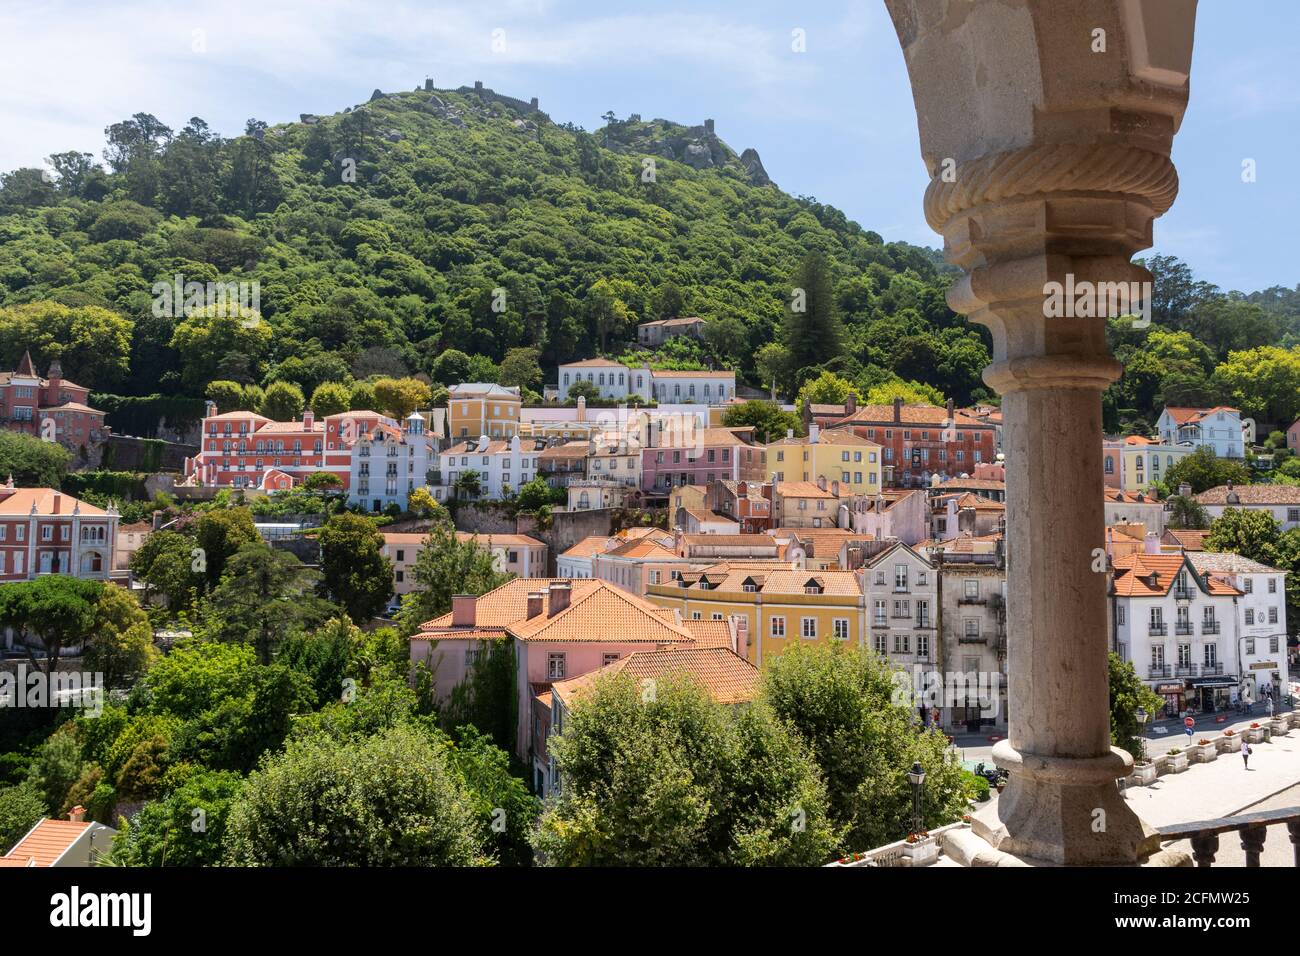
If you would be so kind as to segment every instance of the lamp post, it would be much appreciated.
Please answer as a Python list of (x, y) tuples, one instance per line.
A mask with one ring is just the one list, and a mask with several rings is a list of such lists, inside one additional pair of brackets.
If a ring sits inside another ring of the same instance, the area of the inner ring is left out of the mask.
[(1151, 716), (1143, 707), (1139, 706), (1135, 712), (1134, 716), (1139, 728), (1139, 744), (1140, 748), (1139, 757), (1139, 761), (1145, 761), (1145, 727)]
[(913, 833), (919, 835), (923, 830), (923, 786), (926, 775), (920, 763), (915, 761), (907, 775), (912, 788), (913, 796)]

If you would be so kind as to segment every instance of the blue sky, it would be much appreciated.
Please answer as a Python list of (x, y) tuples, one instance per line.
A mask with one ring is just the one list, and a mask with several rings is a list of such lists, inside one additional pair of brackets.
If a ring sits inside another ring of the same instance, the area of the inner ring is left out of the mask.
[[(50, 152), (76, 148), (100, 154), (104, 127), (137, 111), (151, 112), (176, 129), (197, 114), (225, 135), (240, 133), (248, 116), (283, 123), (303, 112), (329, 113), (366, 100), (373, 89), (409, 90), (430, 74), (439, 88), (482, 81), (492, 89), (524, 98), (536, 95), (552, 118), (596, 128), (605, 110), (693, 123), (714, 117), (718, 135), (738, 151), (754, 146), (775, 182), (790, 193), (814, 196), (888, 238), (939, 246), (920, 213), (925, 180), (902, 56), (882, 1), (795, 3), (761, 0), (628, 2), (577, 0), (477, 0), (447, 3), (349, 0), (121, 0), (112, 4), (50, 0), (0, 0), (0, 170), (41, 163)], [(1183, 188), (1175, 208), (1156, 224), (1156, 252), (1181, 256), (1203, 277), (1231, 290), (1300, 283), (1300, 273), (1288, 251), (1300, 200), (1291, 172), (1300, 140), (1299, 3), (1283, 0), (1201, 0), (1190, 105), (1174, 150)], [(1257, 182), (1241, 182), (1242, 160), (1256, 160)], [(804, 30), (806, 52), (792, 50), (794, 30)]]

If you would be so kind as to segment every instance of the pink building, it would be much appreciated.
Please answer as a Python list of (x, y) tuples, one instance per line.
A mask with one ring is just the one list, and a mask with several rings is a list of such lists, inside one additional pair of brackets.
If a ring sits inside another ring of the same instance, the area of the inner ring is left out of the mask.
[(533, 768), (535, 790), (545, 791), (549, 767), (546, 745), (551, 711), (550, 685), (589, 673), (639, 651), (671, 647), (736, 646), (736, 628), (729, 621), (685, 622), (674, 611), (659, 607), (601, 580), (515, 579), (484, 595), (456, 595), (450, 612), (426, 623), (411, 637), (411, 662), (424, 661), (433, 672), (436, 697), (446, 699), (467, 677), (488, 642), (507, 638), (512, 642), (516, 655), (519, 718), (515, 746), (516, 754)]
[(1287, 447), (1295, 454), (1300, 455), (1300, 420), (1296, 420), (1287, 431)]
[(115, 509), (106, 511), (50, 488), (18, 489), (10, 478), (0, 489), (0, 583), (33, 580), (37, 575), (55, 573), (107, 580), (110, 576), (119, 520)]
[(103, 442), (111, 432), (104, 424), (104, 412), (87, 406), (89, 389), (63, 379), (61, 365), (57, 359), (51, 362), (46, 379), (37, 375), (30, 353), (25, 352), (16, 370), (6, 373), (0, 371), (0, 425), (7, 429), (45, 437), (74, 452)]
[(666, 435), (652, 424), (647, 430), (642, 452), (642, 490), (649, 493), (663, 495), (679, 485), (706, 485), (711, 481), (724, 480), (762, 482), (766, 474), (766, 448), (753, 442), (752, 428), (704, 428), (691, 430), (687, 433)]
[(316, 473), (329, 473), (339, 478), (344, 489), (351, 488), (352, 445), (362, 436), (381, 425), (397, 428), (395, 420), (371, 411), (351, 411), (329, 416), (318, 423), (310, 409), (304, 412), (301, 421), (277, 422), (251, 411), (238, 411), (219, 414), (214, 403), (208, 402), (208, 413), (203, 422), (200, 454), (187, 462), (187, 473), (206, 486), (284, 490)]

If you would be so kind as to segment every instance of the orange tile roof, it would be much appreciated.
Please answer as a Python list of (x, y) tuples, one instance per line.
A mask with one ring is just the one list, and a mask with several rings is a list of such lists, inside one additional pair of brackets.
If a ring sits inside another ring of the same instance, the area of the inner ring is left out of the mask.
[(0, 860), (1, 867), (24, 867), (32, 865), (39, 867), (50, 867), (91, 827), (97, 825), (91, 822), (76, 822), (67, 820), (43, 819)]
[(735, 378), (735, 372), (731, 370), (717, 370), (704, 369), (700, 370), (652, 370), (651, 375), (656, 378), (689, 377), (708, 377)]
[(641, 559), (660, 560), (676, 558), (675, 552), (648, 538), (638, 538), (622, 544), (605, 553), (612, 557), (623, 557)]
[(726, 648), (680, 648), (637, 652), (580, 677), (552, 684), (552, 693), (567, 704), (571, 704), (593, 688), (598, 680), (623, 673), (634, 681), (662, 679), (680, 674), (695, 681), (718, 703), (733, 704), (754, 700), (760, 678), (758, 669)]
[[(776, 594), (803, 595), (810, 582), (822, 588), (823, 595), (860, 597), (862, 593), (860, 579), (855, 572), (832, 570), (799, 570), (784, 566), (755, 570), (749, 567), (735, 567), (729, 562), (720, 562), (706, 568), (697, 574), (684, 574), (683, 578), (688, 584), (687, 590), (742, 592), (745, 581), (750, 581), (759, 587), (760, 592), (767, 595)], [(711, 586), (707, 589), (699, 589), (699, 579), (707, 579)]]
[(75, 507), (80, 506), (80, 516), (106, 517), (106, 511), (65, 493), (48, 488), (19, 488), (10, 493), (0, 486), (0, 514), (28, 516), (35, 504), (37, 515), (50, 516), (55, 514), (54, 507), (55, 497), (59, 495), (59, 516), (71, 515)]
[(1204, 539), (1211, 533), (1207, 530), (1188, 530), (1166, 529), (1165, 534), (1173, 538), (1180, 547), (1188, 551), (1204, 551)]
[(1239, 414), (1239, 410), (1230, 406), (1216, 406), (1212, 408), (1197, 408), (1166, 406), (1166, 410), (1174, 421), (1179, 425), (1198, 422), (1212, 414), (1221, 411), (1227, 411)]
[(606, 551), (611, 541), (610, 537), (605, 535), (592, 535), (582, 539), (570, 548), (562, 553), (559, 557), (569, 557), (576, 558), (589, 557)]
[[(471, 628), (453, 628), (451, 612), (423, 624), (412, 640), (431, 640), (477, 638), (483, 633), (501, 632), (524, 642), (572, 642), (581, 641), (670, 645), (681, 643), (693, 644), (695, 639), (687, 629), (659, 613), (661, 608), (598, 579), (549, 579), (529, 578), (513, 580), (478, 598), (475, 607), (475, 625)], [(550, 614), (551, 583), (568, 583), (572, 589), (568, 608)], [(527, 617), (527, 595), (537, 591), (544, 593), (542, 612), (531, 618)]]
[(582, 360), (574, 362), (560, 363), (564, 367), (626, 367), (622, 363), (602, 358), (591, 358), (593, 359)]
[(775, 489), (774, 494), (782, 497), (805, 498), (836, 498), (828, 488), (824, 490), (815, 483), (810, 481), (778, 481)]
[(477, 539), (478, 544), (490, 547), (502, 546), (507, 547), (546, 547), (545, 543), (527, 535), (499, 533), (476, 533), (457, 531), (456, 536), (461, 543)]
[(1110, 503), (1129, 504), (1152, 504), (1159, 505), (1160, 501), (1155, 495), (1142, 493), (1132, 494), (1118, 489), (1106, 488), (1104, 492), (1105, 500)]
[(872, 424), (888, 426), (894, 424), (942, 426), (947, 420), (947, 412), (945, 408), (929, 405), (903, 405), (900, 410), (900, 421), (896, 423), (894, 419), (894, 405), (869, 405), (859, 406), (857, 411), (834, 424), (838, 426), (850, 424)]
[(766, 548), (777, 543), (766, 534), (682, 534), (681, 542), (689, 546), (693, 545), (739, 547), (749, 546)]
[(1240, 596), (1242, 592), (1226, 582), (1212, 576), (1206, 576), (1203, 582), (1184, 554), (1151, 554), (1140, 552), (1114, 559), (1115, 574), (1111, 592), (1116, 596), (1135, 597), (1157, 597), (1166, 595), (1172, 587), (1179, 572), (1186, 568), (1190, 580), (1196, 581), (1201, 590), (1210, 595)]

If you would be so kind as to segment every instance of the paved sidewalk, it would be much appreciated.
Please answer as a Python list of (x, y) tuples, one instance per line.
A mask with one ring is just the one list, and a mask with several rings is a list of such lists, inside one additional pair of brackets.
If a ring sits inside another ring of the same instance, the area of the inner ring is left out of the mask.
[[(1161, 776), (1153, 786), (1129, 788), (1126, 796), (1134, 810), (1153, 827), (1232, 816), (1250, 810), (1278, 809), (1300, 805), (1300, 730), (1292, 730), (1290, 735), (1252, 746), (1249, 770), (1245, 769), (1239, 753), (1221, 754), (1210, 764), (1192, 764), (1185, 773)], [(1262, 861), (1264, 866), (1293, 866), (1292, 848), (1286, 828), (1280, 825), (1269, 828)], [(1245, 858), (1236, 833), (1222, 835), (1215, 865), (1244, 866)], [(1189, 842), (1182, 841), (1170, 846), (1191, 853)]]

